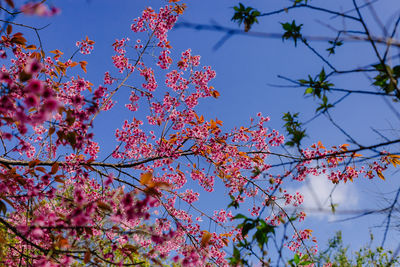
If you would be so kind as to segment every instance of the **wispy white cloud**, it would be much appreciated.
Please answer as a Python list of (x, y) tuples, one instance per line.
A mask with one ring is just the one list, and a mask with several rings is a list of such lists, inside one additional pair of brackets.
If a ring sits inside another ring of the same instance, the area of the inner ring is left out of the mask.
[(304, 201), (302, 206), (307, 212), (308, 216), (315, 216), (321, 219), (331, 218), (332, 213), (326, 212), (321, 212), (331, 210), (331, 204), (337, 205), (335, 210), (350, 210), (356, 208), (358, 205), (359, 199), (359, 195), (356, 187), (351, 183), (335, 185), (329, 180), (327, 179), (326, 175), (322, 175), (318, 176), (309, 176), (301, 187), (290, 190), (292, 192), (297, 191), (304, 196)]

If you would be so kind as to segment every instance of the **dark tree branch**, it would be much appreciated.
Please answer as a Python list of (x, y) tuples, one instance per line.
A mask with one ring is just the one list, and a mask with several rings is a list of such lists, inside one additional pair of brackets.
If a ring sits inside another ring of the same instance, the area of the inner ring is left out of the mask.
[(399, 15), (394, 25), (394, 27), (389, 39), (388, 40), (387, 47), (384, 53), (383, 59), (382, 59), (385, 63), (391, 46), (391, 41), (395, 36), (396, 32), (400, 22), (400, 15)]
[(396, 95), (400, 95), (400, 91), (398, 87), (397, 82), (393, 77), (393, 75), (387, 70), (385, 62), (381, 56), (373, 39), (371, 36), (369, 29), (366, 24), (356, 2), (356, 0), (352, 0), (355, 8), (359, 17), (359, 20), (363, 27), (367, 35), (368, 40), (370, 43), (376, 55), (386, 74), (390, 79), (391, 83), (393, 83), (394, 87), (395, 87)]
[[(76, 164), (80, 166), (96, 166), (101, 167), (122, 168), (120, 169), (126, 168), (130, 168), (134, 167), (139, 166), (146, 163), (161, 159), (167, 158), (170, 156), (157, 156), (151, 158), (145, 159), (141, 161), (130, 163), (116, 163), (94, 162), (77, 162)], [(2, 158), (0, 156), (0, 163), (7, 165), (14, 166), (29, 166), (31, 161), (19, 160), (13, 160)], [(70, 162), (60, 161), (40, 161), (35, 165), (42, 166), (51, 166), (57, 163), (61, 165), (66, 165), (71, 164)], [(187, 151), (185, 152), (179, 153), (180, 156), (195, 155), (195, 153), (191, 151)]]
[(387, 216), (387, 221), (386, 225), (383, 239), (381, 245), (383, 247), (385, 243), (387, 235), (390, 225), (392, 215), (394, 208), (397, 203), (398, 199), (400, 195), (400, 187), (397, 191), (396, 195), (394, 200), (388, 209), (389, 210), (389, 214)]
[(270, 16), (276, 14), (282, 13), (284, 12), (288, 12), (288, 10), (299, 8), (308, 8), (314, 10), (321, 11), (326, 13), (331, 14), (342, 17), (357, 21), (359, 21), (359, 18), (345, 14), (345, 13), (334, 11), (327, 9), (319, 7), (313, 6), (306, 4), (298, 4), (300, 5), (296, 5), (285, 8), (270, 12), (264, 13), (263, 13), (259, 16)]

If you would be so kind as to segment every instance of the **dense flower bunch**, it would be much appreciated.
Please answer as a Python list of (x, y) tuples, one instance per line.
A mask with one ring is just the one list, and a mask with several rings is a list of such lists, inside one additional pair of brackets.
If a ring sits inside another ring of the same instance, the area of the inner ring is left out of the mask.
[[(10, 25), (0, 44), (10, 61), (2, 66), (0, 75), (1, 87), (0, 112), (3, 153), (0, 158), (0, 243), (0, 258), (3, 265), (68, 266), (74, 262), (113, 265), (157, 263), (170, 259), (185, 266), (202, 266), (206, 264), (228, 265), (227, 256), (224, 247), (244, 238), (243, 229), (234, 227), (232, 211), (217, 206), (209, 215), (196, 207), (203, 195), (211, 194), (217, 186), (225, 188), (225, 193), (237, 204), (253, 203), (249, 212), (253, 218), (262, 216), (267, 208), (269, 214), (262, 222), (274, 227), (289, 219), (285, 207), (298, 207), (303, 201), (301, 194), (288, 192), (281, 187), (285, 179), (304, 180), (309, 175), (327, 174), (333, 182), (352, 180), (361, 174), (370, 175), (368, 170), (348, 166), (340, 172), (340, 163), (355, 157), (343, 147), (327, 150), (319, 143), (303, 151), (294, 169), (277, 175), (268, 161), (275, 150), (285, 142), (283, 136), (265, 126), (270, 119), (260, 114), (245, 127), (239, 127), (227, 132), (222, 129), (222, 121), (215, 118), (208, 120), (195, 112), (201, 99), (218, 98), (219, 94), (210, 84), (217, 74), (210, 66), (200, 66), (200, 58), (189, 49), (182, 52), (180, 57), (174, 64), (167, 34), (172, 28), (184, 6), (175, 3), (156, 11), (150, 8), (144, 10), (142, 16), (134, 21), (131, 28), (135, 34), (148, 33), (146, 41), (137, 40), (135, 45), (129, 45), (129, 38), (117, 39), (113, 45), (115, 53), (111, 58), (120, 77), (105, 72), (103, 84), (96, 87), (84, 78), (67, 75), (76, 65), (86, 72), (86, 61), (61, 60), (63, 53), (58, 50), (52, 51), (53, 57), (47, 56), (33, 45), (28, 45), (21, 33), (13, 34)], [(105, 161), (96, 161), (102, 146), (94, 140), (96, 132), (93, 122), (100, 112), (116, 110), (114, 99), (121, 88), (130, 89), (131, 93), (124, 106), (133, 119), (124, 121), (120, 129), (115, 130), (116, 147)], [(299, 251), (305, 240), (312, 239), (310, 230), (294, 230), (293, 238), (286, 243), (292, 251)], [(95, 43), (87, 38), (76, 43), (81, 54), (89, 54)], [(386, 158), (382, 163), (375, 162), (370, 168), (380, 173), (390, 160)], [(153, 65), (144, 59), (151, 48), (157, 56)], [(300, 211), (295, 214), (293, 221), (304, 221), (305, 213)], [(212, 232), (203, 222), (211, 221), (219, 229)], [(143, 80), (142, 85), (130, 85), (131, 81)], [(164, 73), (164, 80), (156, 77), (155, 73)], [(129, 53), (138, 55), (134, 61)], [(246, 200), (262, 199), (258, 203)]]

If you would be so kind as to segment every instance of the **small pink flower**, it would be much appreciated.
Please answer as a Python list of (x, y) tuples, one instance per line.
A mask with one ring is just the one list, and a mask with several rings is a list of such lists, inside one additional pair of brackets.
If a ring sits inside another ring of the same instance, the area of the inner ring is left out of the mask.
[(53, 92), (49, 87), (45, 87), (43, 91), (42, 96), (44, 99), (47, 99), (53, 96)]
[(70, 266), (72, 264), (73, 260), (73, 258), (68, 256), (63, 256), (63, 257), (60, 262), (62, 264), (64, 265), (62, 266)]
[(29, 15), (33, 15), (44, 16), (47, 14), (48, 10), (47, 6), (41, 3), (31, 3), (33, 2), (25, 4), (21, 8), (21, 10), (24, 14)]
[(131, 194), (129, 193), (127, 193), (124, 198), (123, 197), (122, 203), (125, 208), (129, 208), (133, 203), (133, 199)]
[(54, 7), (49, 8), (48, 6), (42, 3), (38, 3), (30, 2), (26, 4), (22, 6), (21, 5), (21, 10), (24, 14), (28, 15), (47, 16), (51, 16), (56, 15), (60, 13), (60, 11), (58, 8)]
[(82, 96), (78, 95), (76, 95), (72, 97), (71, 100), (72, 104), (75, 106), (80, 106), (84, 104), (84, 100)]
[(111, 183), (112, 185), (112, 183), (114, 179), (114, 175), (112, 174), (108, 175), (108, 176), (104, 183), (107, 188)]
[(28, 74), (35, 74), (39, 72), (42, 68), (42, 64), (40, 64), (37, 60), (33, 59), (29, 59), (24, 69), (24, 71)]
[(43, 234), (43, 230), (39, 228), (34, 228), (36, 229), (33, 229), (31, 233), (34, 238), (38, 239), (42, 237), (44, 233)]
[(27, 89), (27, 91), (32, 93), (40, 95), (43, 91), (44, 87), (43, 88), (43, 83), (39, 80), (31, 79), (33, 80), (30, 80), (28, 85), (26, 89)]
[(33, 94), (28, 94), (24, 101), (27, 107), (35, 107), (39, 104), (39, 100), (37, 96)]
[(7, 58), (7, 54), (6, 54), (5, 50), (1, 49), (0, 52), (0, 58), (3, 59)]
[(1, 135), (4, 139), (11, 140), (12, 138), (12, 134), (4, 132), (2, 132)]
[(12, 81), (10, 76), (9, 73), (5, 72), (0, 72), (0, 80), (1, 82), (5, 82), (10, 84)]
[(48, 98), (45, 102), (43, 106), (44, 110), (48, 112), (52, 112), (56, 110), (57, 109), (59, 105), (58, 101), (54, 98)]

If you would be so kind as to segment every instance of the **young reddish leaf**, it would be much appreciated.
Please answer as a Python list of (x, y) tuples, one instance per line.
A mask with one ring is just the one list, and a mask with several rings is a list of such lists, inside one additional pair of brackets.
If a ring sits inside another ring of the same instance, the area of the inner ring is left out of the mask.
[(36, 170), (46, 174), (47, 172), (45, 168), (41, 166), (37, 167), (34, 169)]
[(59, 165), (56, 161), (52, 166), (50, 174), (54, 174), (58, 172), (59, 166)]
[(55, 131), (55, 127), (50, 127), (48, 131), (49, 136), (52, 135)]
[(164, 189), (165, 190), (171, 188), (171, 185), (169, 183), (163, 182), (156, 182), (150, 185), (151, 186), (155, 188), (162, 189)]
[(63, 248), (68, 248), (69, 246), (69, 244), (68, 239), (61, 237), (60, 237), (56, 245), (58, 246), (56, 247)]
[(217, 99), (220, 95), (220, 93), (218, 91), (214, 90), (212, 92), (211, 90), (211, 95), (215, 98)]
[(31, 161), (28, 163), (28, 165), (31, 169), (32, 168), (36, 166), (36, 165), (40, 163), (40, 160), (36, 159)]
[(147, 172), (143, 174), (142, 174), (140, 179), (140, 183), (143, 185), (149, 185), (153, 184), (153, 180), (152, 182), (153, 176), (151, 172)]
[(203, 233), (200, 244), (201, 244), (202, 247), (204, 247), (208, 246), (209, 242), (210, 241), (212, 236), (211, 233), (210, 233), (207, 231), (203, 231)]
[(10, 35), (12, 31), (12, 25), (9, 24), (7, 27), (6, 31), (8, 35)]
[(66, 140), (70, 143), (72, 147), (75, 147), (76, 143), (76, 133), (74, 132), (69, 132), (66, 136)]
[(5, 0), (5, 1), (11, 8), (15, 8), (15, 6), (13, 0)]
[(50, 53), (52, 53), (58, 55), (63, 55), (64, 53), (57, 49), (55, 50), (50, 51)]
[(19, 184), (23, 186), (26, 185), (27, 182), (26, 181), (23, 177), (19, 176), (16, 176), (15, 179)]
[(25, 45), (27, 41), (26, 40), (23, 36), (23, 34), (19, 32), (18, 32), (14, 34), (11, 39), (11, 42), (22, 45)]
[(95, 44), (95, 41), (89, 39), (87, 35), (86, 37), (86, 42), (90, 45), (91, 45)]
[(65, 184), (65, 181), (62, 179), (61, 178), (66, 176), (63, 175), (58, 175), (54, 177), (54, 179), (55, 181), (60, 183)]
[(78, 63), (76, 62), (72, 62), (70, 65), (70, 67), (74, 67), (78, 65)]
[(33, 52), (30, 57), (33, 58), (34, 58), (38, 61), (40, 61), (41, 57), (41, 54), (37, 52)]
[(175, 11), (177, 15), (183, 14), (183, 13), (186, 8), (187, 7), (185, 3), (181, 4), (175, 4), (174, 11)]
[(85, 252), (84, 256), (84, 260), (82, 261), (86, 264), (90, 262), (91, 258), (91, 253), (89, 249)]
[(36, 50), (38, 48), (36, 46), (32, 44), (32, 45), (27, 46), (26, 49), (32, 50)]
[(80, 61), (79, 63), (82, 69), (85, 73), (87, 73), (87, 69), (86, 68), (87, 62), (85, 61)]
[(383, 180), (385, 180), (385, 178), (380, 170), (376, 170), (376, 172), (379, 178)]
[(210, 123), (210, 129), (212, 129), (212, 130), (218, 127), (217, 126), (217, 125), (215, 121), (213, 120), (211, 120)]
[(19, 73), (19, 78), (21, 82), (25, 82), (31, 79), (32, 77), (32, 75), (30, 74), (28, 74), (24, 71), (23, 71)]
[(347, 151), (348, 150), (347, 146), (348, 148), (349, 144), (343, 144), (339, 147), (343, 150), (341, 151)]

